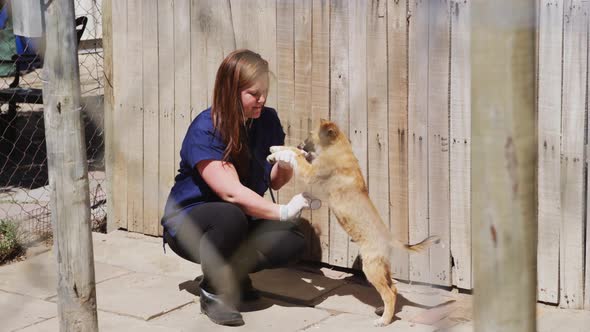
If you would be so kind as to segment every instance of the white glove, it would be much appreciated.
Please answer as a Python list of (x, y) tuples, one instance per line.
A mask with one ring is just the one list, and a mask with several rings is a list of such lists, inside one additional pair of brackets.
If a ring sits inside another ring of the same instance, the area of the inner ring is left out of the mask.
[(279, 167), (287, 169), (295, 169), (297, 165), (296, 156), (297, 156), (295, 152), (291, 150), (282, 150), (272, 154), (267, 157), (267, 160), (271, 163), (278, 163)]
[(292, 219), (299, 218), (302, 209), (317, 209), (321, 207), (321, 201), (308, 193), (305, 192), (295, 195), (288, 204), (284, 205), (280, 205), (280, 221), (287, 221)]

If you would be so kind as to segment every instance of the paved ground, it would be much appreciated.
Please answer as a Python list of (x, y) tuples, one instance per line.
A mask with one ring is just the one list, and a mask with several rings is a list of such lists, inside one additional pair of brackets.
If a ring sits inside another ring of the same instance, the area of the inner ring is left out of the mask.
[[(246, 325), (235, 328), (222, 327), (212, 323), (200, 311), (197, 297), (193, 295), (195, 287), (194, 278), (200, 274), (199, 266), (182, 260), (169, 250), (163, 255), (160, 239), (119, 231), (108, 234), (94, 233), (94, 246), (99, 326), (101, 331), (218, 331), (222, 330), (263, 331), (395, 331), (471, 331), (471, 296), (422, 285), (414, 285), (398, 282), (397, 286), (400, 291), (395, 323), (383, 328), (374, 328), (371, 323), (377, 318), (373, 309), (381, 304), (377, 293), (359, 278), (343, 271), (299, 265), (288, 269), (267, 270), (253, 275), (254, 286), (263, 291), (263, 298), (242, 308)], [(54, 257), (52, 250), (44, 250), (24, 261), (0, 267), (0, 331), (58, 331), (56, 299), (56, 281)], [(552, 307), (539, 305), (539, 331), (589, 331), (590, 311), (560, 310)]]

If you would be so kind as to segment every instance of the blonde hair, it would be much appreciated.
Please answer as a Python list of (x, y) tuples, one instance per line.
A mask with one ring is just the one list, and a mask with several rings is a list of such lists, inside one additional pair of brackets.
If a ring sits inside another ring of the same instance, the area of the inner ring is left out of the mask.
[[(243, 133), (245, 120), (241, 100), (241, 91), (253, 85), (260, 79), (269, 79), (269, 69), (268, 62), (262, 58), (259, 54), (247, 49), (240, 49), (232, 52), (223, 60), (218, 69), (213, 92), (213, 101), (211, 107), (211, 112), (214, 128), (220, 135), (226, 146), (224, 153), (223, 160), (227, 161), (231, 158), (236, 162), (241, 159), (240, 154), (247, 153), (247, 146), (245, 146), (240, 138)], [(235, 165), (237, 169), (239, 165)]]

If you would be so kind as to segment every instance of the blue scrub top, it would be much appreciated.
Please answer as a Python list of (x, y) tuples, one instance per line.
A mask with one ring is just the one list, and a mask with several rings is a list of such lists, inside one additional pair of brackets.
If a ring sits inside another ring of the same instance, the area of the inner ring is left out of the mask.
[[(203, 160), (222, 160), (226, 145), (222, 140), (220, 134), (214, 130), (210, 107), (200, 113), (192, 122), (188, 129), (183, 141), (180, 153), (181, 160), (175, 181), (167, 200), (163, 217), (161, 221), (164, 228), (170, 235), (175, 236), (177, 230), (183, 219), (181, 213), (196, 205), (208, 202), (222, 201), (205, 182), (196, 168), (197, 163)], [(284, 145), (285, 135), (276, 111), (271, 108), (265, 107), (258, 119), (253, 119), (248, 131), (249, 143), (251, 155), (249, 177), (242, 183), (263, 197), (269, 186), (272, 165), (265, 160), (270, 153), (269, 148), (274, 145)]]

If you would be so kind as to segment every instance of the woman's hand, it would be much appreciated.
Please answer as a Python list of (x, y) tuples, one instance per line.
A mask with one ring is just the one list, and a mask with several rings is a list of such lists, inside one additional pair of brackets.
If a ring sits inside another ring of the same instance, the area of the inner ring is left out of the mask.
[(287, 221), (299, 218), (300, 214), (303, 209), (317, 209), (321, 207), (321, 201), (315, 198), (310, 194), (305, 192), (296, 195), (292, 198), (288, 204), (284, 205), (280, 205), (280, 221)]

